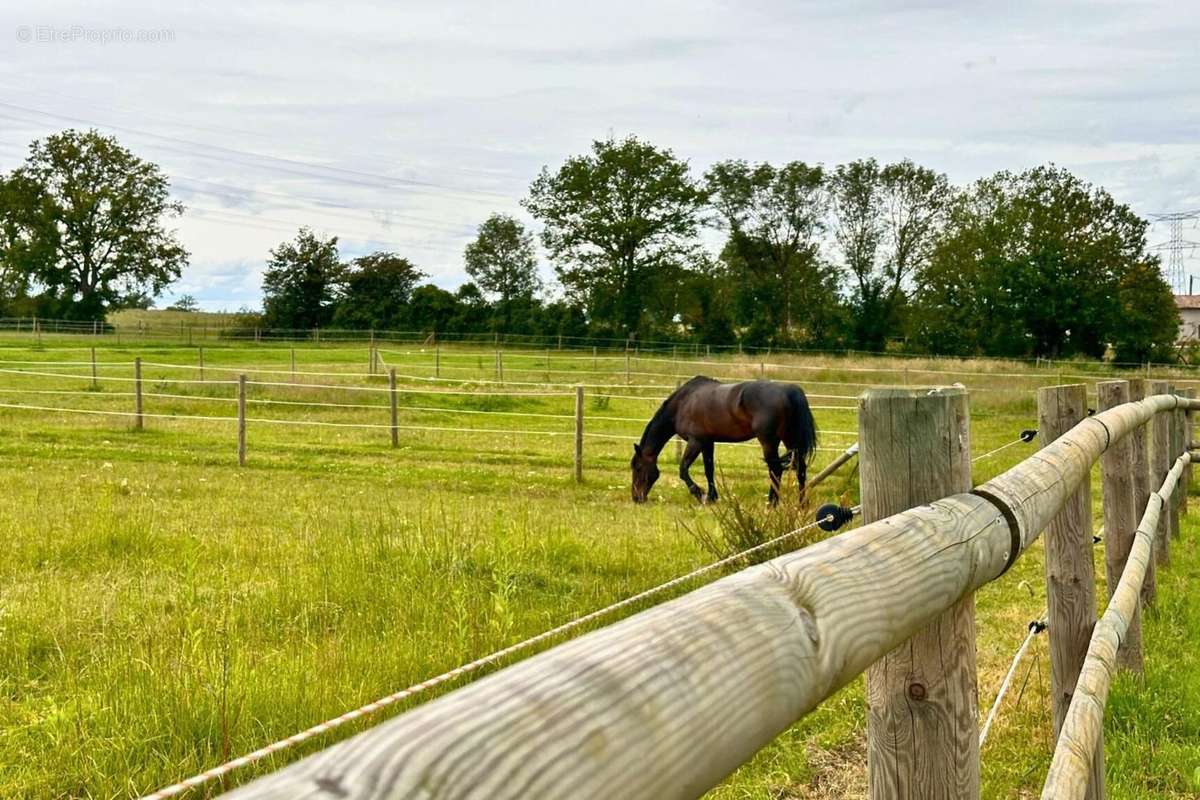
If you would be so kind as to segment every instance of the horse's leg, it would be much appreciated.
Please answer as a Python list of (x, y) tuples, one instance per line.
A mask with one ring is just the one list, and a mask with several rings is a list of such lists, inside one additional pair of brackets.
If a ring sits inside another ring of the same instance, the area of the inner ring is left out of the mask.
[(707, 442), (704, 446), (702, 452), (704, 463), (705, 476), (708, 488), (706, 501), (711, 503), (718, 500), (718, 493), (715, 485), (714, 476), (715, 469), (714, 460), (714, 454), (715, 446), (713, 442)]
[(702, 453), (703, 445), (699, 439), (689, 439), (679, 466), (679, 474), (691, 494), (699, 501), (703, 502), (703, 493), (699, 486), (690, 478), (689, 469), (694, 460)]
[(780, 483), (783, 469), (778, 453), (778, 441), (763, 439), (760, 441), (763, 453), (768, 469), (770, 481), (770, 487), (768, 497), (769, 504), (773, 506), (778, 505)]

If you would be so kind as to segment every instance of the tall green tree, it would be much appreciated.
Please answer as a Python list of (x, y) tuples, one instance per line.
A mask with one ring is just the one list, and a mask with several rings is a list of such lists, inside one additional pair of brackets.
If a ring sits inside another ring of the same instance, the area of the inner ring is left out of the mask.
[(899, 335), (907, 281), (928, 261), (941, 230), (953, 192), (945, 176), (906, 160), (881, 167), (873, 158), (837, 166), (829, 181), (835, 227), (834, 240), (851, 283), (856, 343), (864, 349), (882, 350), (889, 336)]
[(828, 309), (838, 304), (836, 285), (824, 279), (827, 271), (819, 255), (828, 204), (823, 168), (796, 161), (777, 168), (769, 164), (748, 165), (745, 161), (720, 161), (706, 174), (710, 195), (730, 236), (721, 257), (734, 273), (733, 285), (745, 322), (777, 331), (781, 336), (766, 333), (772, 343), (790, 341), (811, 342), (821, 336), (818, 330)]
[(677, 311), (675, 284), (697, 254), (697, 235), (707, 193), (689, 174), (688, 166), (671, 152), (635, 138), (595, 141), (589, 154), (569, 158), (556, 172), (545, 167), (532, 185), (524, 206), (544, 225), (542, 242), (556, 263), (556, 272), (569, 297), (586, 305), (594, 325), (624, 334), (669, 327)]
[(341, 285), (332, 322), (337, 327), (364, 329), (370, 328), (399, 329), (407, 324), (412, 293), (419, 281), (428, 276), (406, 259), (394, 253), (380, 251), (356, 258), (341, 272)]
[(344, 267), (339, 258), (336, 236), (323, 240), (305, 226), (299, 232), (295, 240), (283, 242), (271, 251), (263, 277), (264, 321), (269, 327), (284, 329), (308, 329), (327, 326), (334, 314), (338, 288), (343, 278)]
[(1146, 250), (1147, 223), (1105, 191), (1052, 164), (1018, 173), (1001, 172), (976, 183), (954, 203), (946, 230), (919, 274), (913, 328), (916, 345), (935, 351), (1020, 356), (1104, 356), (1111, 345), (1133, 360), (1169, 347), (1175, 336), (1178, 316), (1157, 262)]
[(7, 180), (0, 207), (0, 227), (3, 231), (0, 254), (6, 272), (18, 273), (31, 290), (40, 292), (57, 307), (54, 312), (70, 318), (101, 319), (108, 308), (147, 304), (178, 277), (189, 255), (166, 224), (183, 212), (183, 205), (170, 199), (168, 181), (157, 165), (140, 159), (114, 139), (95, 131), (69, 130), (32, 142), (26, 161)]
[(476, 238), (465, 247), (464, 258), (466, 271), (481, 290), (495, 297), (497, 308), (496, 322), (504, 331), (513, 331), (514, 304), (520, 303), (528, 307), (533, 296), (542, 286), (537, 271), (537, 259), (533, 237), (517, 219), (506, 215), (492, 214), (480, 227)]

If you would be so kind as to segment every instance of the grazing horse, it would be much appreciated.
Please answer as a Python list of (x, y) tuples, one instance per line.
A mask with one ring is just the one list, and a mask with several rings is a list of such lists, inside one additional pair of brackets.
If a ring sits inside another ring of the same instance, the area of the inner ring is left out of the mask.
[[(807, 466), (816, 448), (817, 434), (814, 420), (804, 393), (798, 386), (758, 380), (732, 384), (723, 384), (711, 378), (698, 376), (683, 384), (664, 401), (646, 427), (631, 460), (633, 502), (644, 502), (660, 473), (657, 464), (658, 455), (672, 437), (677, 435), (687, 443), (679, 470), (680, 477), (696, 500), (712, 502), (718, 498), (714, 480), (714, 445), (718, 442), (740, 442), (755, 438), (760, 442), (770, 478), (769, 503), (777, 504), (781, 474), (789, 464), (795, 467), (802, 497), (806, 481)], [(690, 465), (702, 454), (708, 490), (706, 496), (688, 474)], [(781, 458), (777, 449), (782, 441), (788, 452)]]

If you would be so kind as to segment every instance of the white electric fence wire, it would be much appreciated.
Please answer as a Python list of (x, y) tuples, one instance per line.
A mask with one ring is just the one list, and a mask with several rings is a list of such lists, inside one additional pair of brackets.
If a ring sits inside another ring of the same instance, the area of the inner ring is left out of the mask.
[[(497, 651), (323, 722), (145, 796), (140, 800), (164, 800), (212, 781), (236, 770), (425, 691), (498, 662), (505, 658), (656, 595), (776, 545), (787, 539), (833, 519), (832, 514), (821, 519), (704, 566)], [(861, 507), (857, 506), (852, 510), (857, 514)]]
[(1025, 442), (1024, 438), (1019, 438), (971, 459), (973, 463), (990, 457), (1018, 444)]
[(1001, 703), (1011, 684), (1020, 663), (1036, 635), (1045, 629), (1047, 610), (1045, 608), (1035, 622), (1030, 624), (1028, 633), (1016, 653), (1011, 665), (1002, 682), (992, 706), (982, 727), (979, 738), (979, 747), (982, 749), (1000, 708)]

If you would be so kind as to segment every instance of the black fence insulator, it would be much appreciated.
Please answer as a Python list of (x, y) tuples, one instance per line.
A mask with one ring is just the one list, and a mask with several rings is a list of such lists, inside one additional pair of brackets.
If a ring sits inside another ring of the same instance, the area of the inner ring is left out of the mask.
[(1031, 442), (1037, 435), (1038, 431), (1035, 429), (1028, 429), (1021, 431), (1019, 438), (1026, 443)]
[(852, 508), (830, 503), (821, 506), (816, 513), (817, 525), (823, 530), (829, 532), (836, 531), (854, 518), (854, 512)]
[(1047, 622), (1040, 620), (1035, 620), (1030, 622), (1028, 628), (1035, 634), (1041, 633), (1047, 629)]

